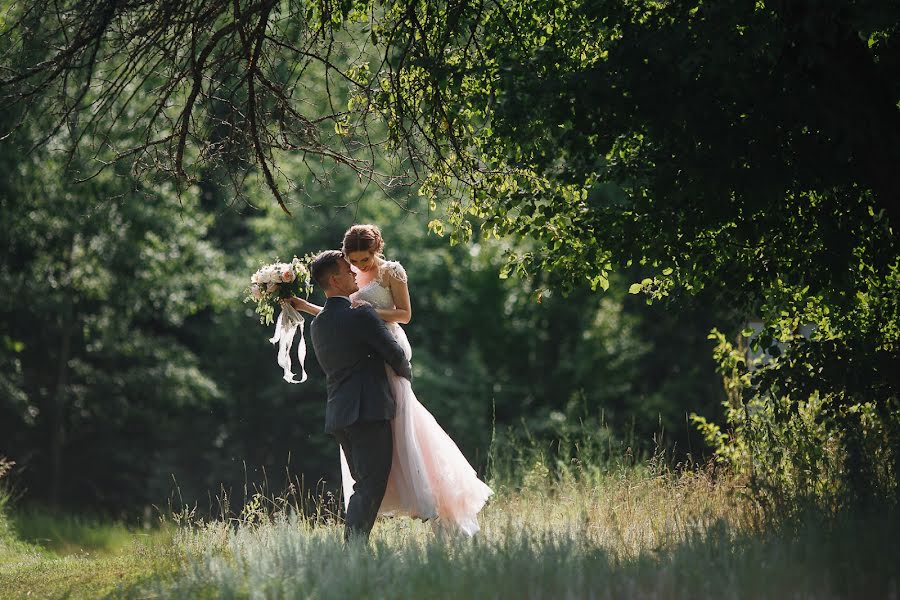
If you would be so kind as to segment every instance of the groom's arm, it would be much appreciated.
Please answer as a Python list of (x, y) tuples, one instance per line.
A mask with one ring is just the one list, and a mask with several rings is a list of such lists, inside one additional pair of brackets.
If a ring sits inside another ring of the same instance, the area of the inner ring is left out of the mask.
[(404, 351), (373, 308), (365, 306), (356, 309), (365, 341), (374, 348), (384, 361), (390, 365), (398, 375), (411, 381), (412, 379), (411, 367)]

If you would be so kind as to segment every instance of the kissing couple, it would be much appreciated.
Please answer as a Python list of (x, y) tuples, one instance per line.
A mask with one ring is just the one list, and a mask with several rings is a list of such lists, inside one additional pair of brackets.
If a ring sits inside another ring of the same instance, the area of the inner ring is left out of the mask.
[(345, 539), (360, 537), (367, 539), (378, 515), (404, 515), (430, 521), (437, 532), (461, 532), (470, 536), (479, 530), (477, 515), (493, 492), (474, 471), (455, 443), (418, 400), (412, 389), (411, 348), (401, 324), (409, 324), (412, 314), (407, 275), (400, 263), (386, 260), (382, 253), (384, 245), (380, 230), (374, 225), (354, 225), (344, 235), (342, 249), (320, 252), (310, 263), (310, 275), (327, 297), (323, 307), (294, 296), (287, 301), (296, 309), (315, 316), (310, 326), (310, 340), (327, 380), (326, 433), (333, 435), (339, 443), (346, 516)]

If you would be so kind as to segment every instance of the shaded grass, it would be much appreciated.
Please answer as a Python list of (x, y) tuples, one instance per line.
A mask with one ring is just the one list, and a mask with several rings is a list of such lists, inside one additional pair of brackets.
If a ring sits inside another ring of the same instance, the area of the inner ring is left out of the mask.
[(95, 519), (56, 514), (46, 511), (32, 511), (10, 514), (0, 506), (0, 598), (97, 598), (134, 585), (138, 581), (176, 568), (177, 555), (172, 545), (172, 533), (168, 530), (157, 530), (149, 533), (135, 531), (120, 523), (105, 523)]
[(26, 510), (12, 513), (9, 518), (11, 528), (18, 539), (37, 545), (58, 555), (85, 554), (96, 556), (109, 556), (119, 554), (133, 544), (136, 535), (148, 537), (166, 536), (171, 537), (168, 533), (156, 529), (138, 533), (134, 528), (115, 521), (106, 521), (93, 517), (57, 513), (46, 510)]

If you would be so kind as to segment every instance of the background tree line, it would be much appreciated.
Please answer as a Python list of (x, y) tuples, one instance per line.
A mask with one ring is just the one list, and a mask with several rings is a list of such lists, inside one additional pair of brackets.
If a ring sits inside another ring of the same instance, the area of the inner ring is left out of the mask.
[(354, 177), (332, 173), (327, 184), (309, 180), (304, 194), (318, 206), (295, 208), (295, 218), (287, 218), (268, 200), (263, 181), (248, 179), (243, 199), (236, 199), (229, 180), (213, 175), (179, 195), (171, 184), (137, 181), (122, 167), (83, 184), (71, 183), (63, 155), (45, 147), (27, 155), (28, 129), (3, 145), (2, 242), (2, 374), (0, 378), (0, 454), (16, 460), (15, 481), (28, 500), (96, 510), (135, 511), (150, 503), (162, 505), (175, 495), (206, 508), (214, 496), (243, 494), (244, 486), (264, 483), (279, 491), (295, 476), (312, 488), (323, 478), (335, 490), (339, 475), (334, 443), (323, 433), (325, 381), (313, 354), (308, 358), (309, 382), (294, 386), (281, 381), (269, 332), (242, 301), (251, 273), (264, 261), (338, 246), (344, 229), (354, 222), (376, 222), (384, 229), (388, 257), (402, 261), (409, 272), (415, 319), (407, 329), (413, 344), (416, 392), (478, 467), (484, 469), (493, 434), (515, 440), (527, 433), (547, 444), (569, 430), (594, 429), (618, 447), (629, 437), (636, 453), (652, 447), (654, 435), (665, 431), (666, 443), (684, 453), (703, 444), (685, 421), (690, 410), (716, 416), (721, 393), (705, 334), (715, 321), (699, 309), (659, 310), (625, 294), (625, 275), (608, 295), (596, 295), (585, 285), (566, 296), (547, 292), (552, 274), (516, 279), (499, 278), (506, 243), (488, 238), (454, 246), (427, 232), (428, 208), (419, 196), (390, 197)]

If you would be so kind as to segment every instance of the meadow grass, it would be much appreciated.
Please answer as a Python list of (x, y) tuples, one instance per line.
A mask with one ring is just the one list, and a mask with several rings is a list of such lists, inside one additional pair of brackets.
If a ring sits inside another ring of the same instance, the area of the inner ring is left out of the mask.
[[(674, 472), (651, 462), (635, 466), (548, 468), (540, 456), (521, 468), (515, 477), (491, 480), (496, 493), (480, 516), (482, 531), (471, 540), (434, 530), (429, 524), (405, 518), (379, 519), (368, 546), (342, 543), (342, 524), (322, 502), (314, 512), (298, 510), (297, 494), (278, 499), (253, 496), (236, 518), (194, 519), (183, 513), (152, 536), (116, 525), (74, 519), (26, 516), (20, 526), (32, 536), (32, 543), (20, 540), (8, 520), (0, 537), (0, 597), (130, 598), (582, 598), (896, 598), (900, 521), (895, 514), (868, 514), (779, 524), (764, 521), (736, 481), (706, 469), (687, 468)], [(80, 541), (95, 550), (70, 554)], [(55, 543), (48, 532), (65, 532)]]
[(179, 556), (172, 542), (172, 531), (164, 529), (141, 531), (119, 523), (55, 513), (47, 510), (32, 510), (9, 513), (7, 496), (0, 492), (0, 598), (98, 598), (132, 586), (139, 581), (178, 567)]
[(340, 523), (314, 521), (288, 509), (266, 516), (244, 513), (245, 520), (200, 523), (179, 530), (174, 543), (184, 554), (184, 566), (122, 591), (120, 597), (137, 598), (633, 598), (865, 598), (897, 595), (896, 542), (900, 524), (894, 517), (874, 516), (814, 522), (795, 528), (766, 528), (735, 482), (714, 478), (708, 470), (685, 470), (678, 474), (633, 468), (581, 477), (554, 477), (537, 463), (516, 487), (499, 486), (498, 493), (481, 515), (482, 531), (473, 539), (434, 533), (429, 525), (405, 518), (383, 519), (377, 523), (369, 546), (342, 544)]
[(119, 522), (84, 516), (61, 513), (44, 509), (29, 509), (11, 514), (9, 518), (10, 524), (18, 539), (41, 547), (61, 556), (80, 554), (88, 554), (92, 556), (111, 556), (120, 554), (132, 545), (136, 539), (159, 537), (172, 537), (157, 529), (142, 530)]

